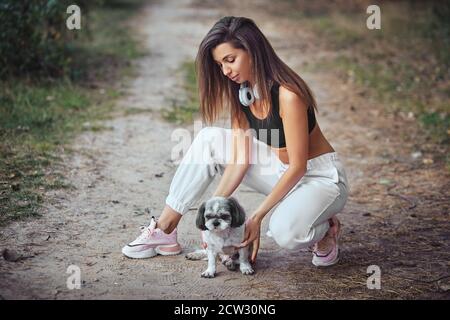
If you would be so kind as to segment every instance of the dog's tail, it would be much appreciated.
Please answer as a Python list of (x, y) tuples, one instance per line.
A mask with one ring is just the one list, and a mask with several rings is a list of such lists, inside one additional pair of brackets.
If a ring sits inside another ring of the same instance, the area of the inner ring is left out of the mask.
[(185, 255), (185, 258), (189, 260), (208, 260), (207, 253), (206, 249), (198, 249)]

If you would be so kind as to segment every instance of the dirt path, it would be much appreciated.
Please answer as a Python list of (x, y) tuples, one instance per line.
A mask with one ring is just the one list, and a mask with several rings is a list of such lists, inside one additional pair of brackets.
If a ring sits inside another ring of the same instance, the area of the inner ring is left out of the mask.
[[(119, 110), (143, 109), (141, 113), (119, 116), (102, 124), (112, 130), (84, 133), (74, 143), (75, 154), (66, 158), (67, 176), (76, 189), (49, 194), (48, 212), (42, 218), (14, 223), (1, 231), (0, 248), (14, 249), (26, 258), (16, 262), (0, 260), (0, 294), (2, 298), (73, 299), (131, 299), (138, 298), (161, 299), (265, 299), (448, 298), (448, 278), (436, 280), (449, 275), (449, 179), (440, 164), (423, 165), (422, 160), (410, 157), (418, 146), (402, 141), (405, 125), (394, 125), (394, 121), (405, 121), (377, 111), (382, 108), (366, 101), (364, 93), (353, 90), (351, 83), (343, 83), (331, 74), (302, 74), (317, 95), (319, 106), (318, 123), (348, 169), (351, 192), (348, 204), (340, 215), (344, 225), (343, 234), (342, 260), (339, 265), (328, 269), (318, 269), (312, 266), (310, 252), (280, 250), (272, 240), (264, 236), (254, 277), (246, 277), (219, 267), (219, 275), (214, 279), (199, 278), (205, 262), (185, 261), (184, 255), (138, 260), (125, 259), (120, 252), (121, 246), (138, 236), (138, 226), (148, 223), (149, 213), (159, 216), (176, 166), (170, 160), (171, 149), (177, 143), (169, 141), (175, 127), (160, 118), (159, 110), (168, 105), (169, 89), (173, 88), (178, 95), (183, 93), (176, 70), (187, 59), (193, 59), (200, 40), (216, 20), (223, 15), (239, 15), (252, 17), (266, 34), (281, 57), (295, 70), (301, 70), (303, 63), (328, 52), (315, 44), (317, 40), (303, 31), (296, 22), (272, 15), (263, 2), (226, 1), (218, 7), (204, 4), (200, 6), (185, 0), (156, 2), (147, 6), (134, 22), (151, 54), (138, 62), (139, 76), (131, 83), (127, 97), (118, 102)], [(179, 239), (186, 253), (199, 246), (198, 233), (194, 226), (195, 210), (191, 210), (179, 225)], [(262, 196), (245, 187), (240, 187), (237, 194), (249, 213), (262, 200)], [(368, 290), (366, 284), (369, 265), (378, 265), (381, 270), (382, 290)], [(72, 264), (81, 269), (82, 289), (70, 290), (66, 287), (67, 269)], [(417, 133), (412, 129), (408, 129), (409, 137)], [(214, 191), (212, 185), (205, 199)]]

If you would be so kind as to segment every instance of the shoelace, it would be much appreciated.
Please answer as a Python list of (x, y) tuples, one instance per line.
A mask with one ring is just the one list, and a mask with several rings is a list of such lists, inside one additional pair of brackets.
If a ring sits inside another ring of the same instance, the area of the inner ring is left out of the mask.
[(152, 229), (148, 226), (140, 226), (141, 235), (139, 236), (137, 240), (142, 240), (148, 238), (154, 234), (155, 232), (156, 234), (156, 229), (152, 228)]

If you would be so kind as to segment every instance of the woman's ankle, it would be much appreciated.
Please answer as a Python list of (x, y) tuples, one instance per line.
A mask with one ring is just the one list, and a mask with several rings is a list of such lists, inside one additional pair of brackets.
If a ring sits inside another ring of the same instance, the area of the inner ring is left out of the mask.
[(164, 233), (169, 234), (176, 228), (176, 225), (172, 224), (174, 223), (166, 222), (157, 222), (156, 227), (154, 228), (158, 228), (164, 232)]
[(181, 214), (177, 212), (167, 205), (164, 208), (162, 213), (157, 222), (156, 228), (158, 228), (164, 232), (164, 233), (169, 234), (176, 228), (182, 216)]

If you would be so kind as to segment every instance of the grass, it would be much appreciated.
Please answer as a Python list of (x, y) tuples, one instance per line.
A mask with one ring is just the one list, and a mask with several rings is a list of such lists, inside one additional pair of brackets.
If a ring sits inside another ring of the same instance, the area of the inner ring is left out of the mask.
[[(323, 37), (327, 39), (327, 45), (331, 48), (339, 50), (353, 45), (362, 40), (363, 34), (360, 28), (356, 28), (350, 24), (338, 14), (310, 16), (300, 11), (292, 11), (288, 13), (290, 18), (298, 20), (302, 22), (307, 21), (308, 23), (308, 27), (314, 31), (319, 37)], [(336, 22), (340, 23), (337, 29), (336, 27)]]
[(69, 143), (76, 134), (86, 130), (97, 131), (110, 129), (96, 123), (100, 120), (107, 118), (114, 107), (114, 100), (121, 96), (119, 78), (132, 75), (133, 71), (129, 61), (144, 54), (136, 40), (130, 37), (125, 22), (137, 12), (137, 8), (142, 1), (112, 1), (103, 7), (94, 8), (89, 17), (89, 32), (81, 33), (78, 38), (68, 49), (71, 54), (70, 72), (66, 77), (59, 79), (29, 79), (21, 78), (9, 79), (0, 83), (0, 225), (5, 225), (11, 221), (42, 214), (46, 191), (71, 187), (65, 180), (60, 155), (70, 150)]
[(199, 110), (199, 105), (197, 85), (195, 71), (195, 63), (190, 61), (186, 61), (181, 66), (179, 71), (182, 75), (183, 82), (182, 84), (187, 97), (180, 101), (174, 99), (170, 100), (169, 99), (170, 107), (161, 111), (163, 118), (168, 121), (179, 124), (184, 124), (193, 122), (195, 116)]
[[(323, 2), (319, 5), (315, 1), (313, 10), (308, 6), (313, 4), (304, 2), (302, 7), (291, 1), (292, 10), (287, 13), (288, 17), (296, 20), (318, 36), (333, 54), (309, 65), (308, 69), (335, 70), (344, 78), (367, 90), (370, 96), (375, 98), (386, 106), (388, 112), (402, 112), (414, 115), (418, 125), (432, 142), (447, 149), (450, 143), (450, 26), (447, 18), (450, 13), (450, 5), (437, 2), (411, 3), (406, 1), (380, 2), (381, 14), (381, 30), (370, 30), (366, 28), (366, 15), (364, 6), (349, 11), (347, 7)], [(445, 161), (450, 169), (450, 158), (447, 156)]]

